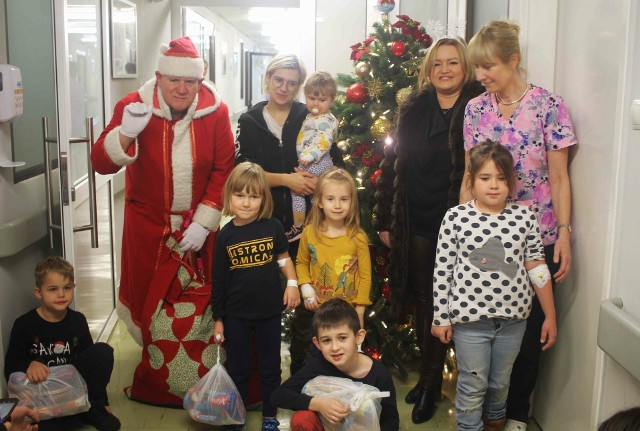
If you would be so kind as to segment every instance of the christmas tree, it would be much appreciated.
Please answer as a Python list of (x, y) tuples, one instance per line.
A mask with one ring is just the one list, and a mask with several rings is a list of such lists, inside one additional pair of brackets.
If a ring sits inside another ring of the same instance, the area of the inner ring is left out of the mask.
[(338, 145), (344, 152), (346, 166), (357, 180), (362, 226), (370, 238), (373, 270), (371, 298), (374, 303), (367, 311), (367, 352), (389, 366), (397, 369), (401, 376), (406, 376), (405, 365), (419, 356), (412, 324), (403, 319), (397, 320), (390, 311), (389, 298), (393, 294), (386, 271), (388, 263), (387, 250), (371, 226), (374, 213), (376, 183), (380, 173), (379, 166), (384, 154), (384, 145), (391, 143), (391, 133), (398, 106), (404, 102), (416, 86), (418, 72), (432, 39), (420, 24), (405, 15), (397, 15), (397, 22), (390, 24), (389, 15), (395, 5), (393, 0), (378, 0), (377, 7), (382, 13), (382, 20), (374, 24), (375, 32), (364, 41), (351, 46), (354, 65), (354, 75), (338, 74), (339, 86), (347, 90), (339, 95), (331, 110), (339, 121), (339, 132)]

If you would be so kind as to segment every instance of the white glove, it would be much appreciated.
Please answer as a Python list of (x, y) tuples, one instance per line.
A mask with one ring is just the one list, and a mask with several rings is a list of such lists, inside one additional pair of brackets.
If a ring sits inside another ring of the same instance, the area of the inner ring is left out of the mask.
[(144, 129), (147, 125), (152, 115), (152, 107), (146, 104), (139, 102), (135, 102), (129, 104), (124, 108), (120, 131), (121, 134), (130, 138), (136, 138)]
[(201, 225), (195, 222), (191, 222), (187, 228), (184, 232), (184, 235), (182, 240), (179, 244), (182, 252), (193, 251), (199, 251), (202, 247), (210, 231)]
[(312, 286), (308, 283), (307, 283), (300, 285), (300, 291), (301, 289), (302, 296), (306, 302), (310, 304), (314, 302), (316, 297), (315, 296), (315, 291)]

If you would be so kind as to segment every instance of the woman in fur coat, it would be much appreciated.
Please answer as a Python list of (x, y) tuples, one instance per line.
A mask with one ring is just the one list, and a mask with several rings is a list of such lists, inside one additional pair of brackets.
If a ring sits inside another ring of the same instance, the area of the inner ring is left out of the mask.
[(458, 39), (444, 38), (434, 43), (423, 62), (418, 78), (418, 88), (398, 110), (394, 144), (386, 146), (381, 169), (374, 224), (383, 243), (390, 248), (390, 275), (393, 291), (391, 302), (397, 317), (406, 302), (415, 302), (415, 324), (421, 356), (420, 379), (404, 400), (408, 403), (415, 403), (412, 413), (413, 423), (422, 423), (431, 419), (435, 411), (435, 402), (439, 400), (442, 381), (442, 372), (447, 346), (431, 335), (430, 330), (433, 318), (433, 272), (438, 233), (443, 216), (448, 208), (458, 204), (460, 187), (464, 169), (463, 120), (465, 106), (469, 100), (483, 92), (483, 87), (475, 81), (464, 43)]

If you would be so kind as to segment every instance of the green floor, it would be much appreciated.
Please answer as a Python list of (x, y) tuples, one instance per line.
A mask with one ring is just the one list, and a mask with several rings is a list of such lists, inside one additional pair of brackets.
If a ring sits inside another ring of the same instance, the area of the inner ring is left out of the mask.
[[(192, 420), (185, 410), (154, 407), (130, 401), (125, 396), (121, 389), (131, 384), (133, 374), (140, 357), (140, 348), (128, 334), (124, 325), (120, 321), (115, 328), (109, 340), (109, 344), (113, 346), (115, 351), (115, 367), (108, 390), (112, 411), (122, 421), (122, 431), (153, 430), (161, 431), (198, 430), (212, 430), (214, 427), (198, 423)], [(411, 406), (404, 403), (404, 397), (416, 380), (415, 374), (411, 374), (406, 382), (396, 380), (396, 386), (400, 419), (400, 430), (431, 430), (435, 431), (446, 430), (455, 430), (455, 414), (451, 400), (455, 392), (454, 382), (446, 378), (443, 387), (443, 391), (447, 397), (438, 404), (435, 417), (430, 421), (424, 424), (416, 425), (411, 422)], [(249, 412), (249, 431), (260, 431), (260, 418), (259, 412)], [(288, 430), (291, 411), (281, 410), (278, 416), (282, 430)], [(288, 377), (288, 363), (283, 360), (283, 378)], [(95, 429), (86, 425), (77, 427), (76, 431), (89, 431)], [(530, 431), (541, 431), (534, 423), (528, 427)]]

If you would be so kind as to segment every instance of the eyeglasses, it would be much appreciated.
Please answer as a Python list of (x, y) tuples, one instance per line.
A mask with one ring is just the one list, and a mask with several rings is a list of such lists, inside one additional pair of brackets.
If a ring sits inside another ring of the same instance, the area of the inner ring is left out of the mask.
[(299, 82), (295, 81), (289, 81), (277, 76), (272, 76), (271, 78), (271, 82), (275, 88), (280, 88), (284, 85), (286, 84), (286, 89), (289, 91), (293, 91), (297, 89), (299, 85)]

